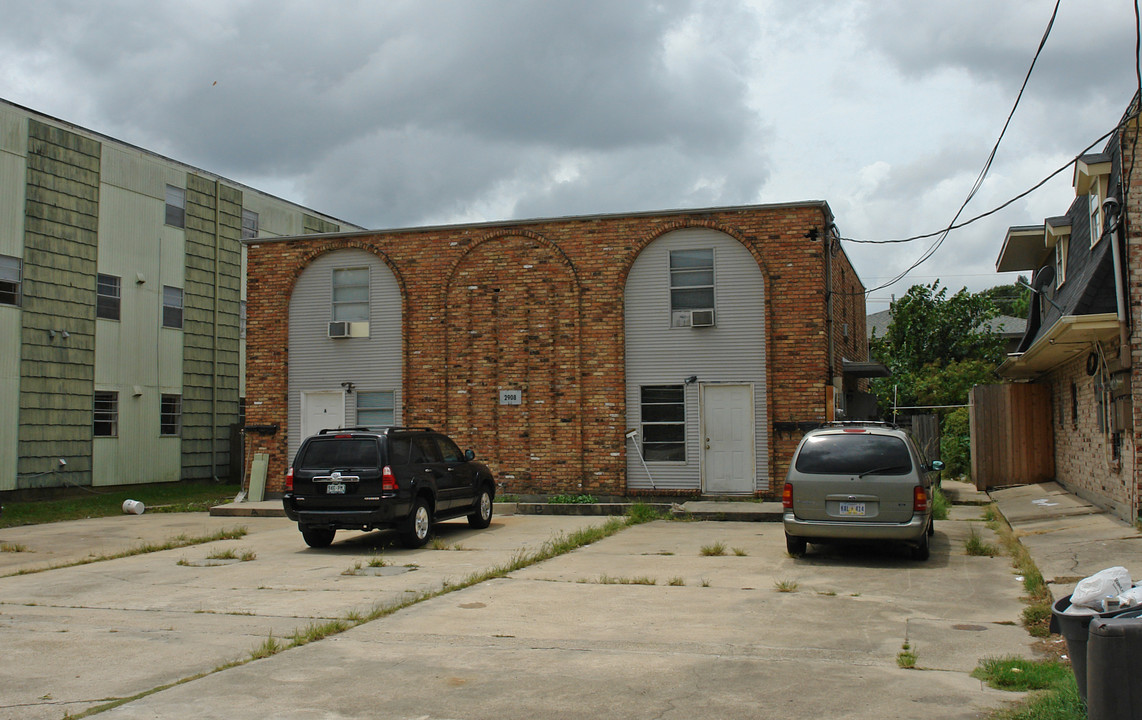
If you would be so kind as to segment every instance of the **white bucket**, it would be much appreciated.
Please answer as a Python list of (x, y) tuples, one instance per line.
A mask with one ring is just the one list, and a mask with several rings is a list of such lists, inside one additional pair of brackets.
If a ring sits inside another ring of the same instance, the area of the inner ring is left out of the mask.
[(143, 503), (139, 501), (128, 499), (123, 502), (122, 509), (125, 514), (134, 514), (139, 515), (143, 514), (145, 508)]

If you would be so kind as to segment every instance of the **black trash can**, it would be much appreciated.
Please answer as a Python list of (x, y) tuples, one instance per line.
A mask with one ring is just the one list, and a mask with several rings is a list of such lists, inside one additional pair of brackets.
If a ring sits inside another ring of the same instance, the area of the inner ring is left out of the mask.
[(1142, 720), (1142, 616), (1142, 611), (1136, 608), (1117, 616), (1108, 618), (1095, 617), (1090, 621), (1087, 651), (1087, 720)]
[(1111, 612), (1086, 615), (1069, 615), (1062, 612), (1071, 606), (1070, 594), (1054, 603), (1049, 631), (1062, 634), (1066, 642), (1069, 657), (1080, 695), (1085, 703), (1087, 699), (1087, 689), (1088, 669), (1087, 665), (1089, 628), (1092, 620), (1098, 618), (1110, 618), (1132, 612), (1139, 612), (1139, 608), (1126, 608)]

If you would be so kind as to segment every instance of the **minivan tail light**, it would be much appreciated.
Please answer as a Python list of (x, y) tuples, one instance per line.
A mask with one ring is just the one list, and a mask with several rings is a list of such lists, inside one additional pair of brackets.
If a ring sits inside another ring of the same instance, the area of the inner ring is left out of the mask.
[(784, 486), (782, 498), (783, 509), (788, 510), (792, 510), (793, 506), (793, 488), (791, 483), (786, 483)]
[(291, 465), (286, 474), (285, 489), (288, 492), (292, 492), (294, 484), (294, 469)]
[(384, 466), (382, 473), (382, 492), (395, 492), (397, 489), (397, 484), (395, 476), (390, 466)]
[(928, 511), (928, 497), (925, 490), (922, 486), (918, 485), (914, 487), (914, 513), (923, 513)]

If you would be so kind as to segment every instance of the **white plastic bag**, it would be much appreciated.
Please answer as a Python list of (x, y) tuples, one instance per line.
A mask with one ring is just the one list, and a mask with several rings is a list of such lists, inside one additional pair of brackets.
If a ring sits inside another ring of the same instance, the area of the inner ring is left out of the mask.
[(1120, 594), (1118, 598), (1122, 607), (1133, 607), (1142, 604), (1142, 586), (1135, 586)]
[(1118, 566), (1102, 570), (1084, 579), (1077, 584), (1071, 596), (1071, 604), (1101, 609), (1104, 599), (1108, 597), (1117, 597), (1132, 587), (1133, 584), (1129, 573), (1124, 567)]

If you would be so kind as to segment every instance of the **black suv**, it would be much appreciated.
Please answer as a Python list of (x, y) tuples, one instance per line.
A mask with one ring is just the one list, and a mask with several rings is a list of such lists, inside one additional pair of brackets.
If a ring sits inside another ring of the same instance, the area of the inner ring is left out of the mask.
[(337, 529), (370, 530), (384, 528), (397, 529), (404, 547), (415, 548), (426, 544), (432, 522), (466, 515), (473, 528), (486, 528), (490, 524), (495, 487), (493, 475), (485, 465), (476, 461), (472, 449), (462, 453), (454, 441), (444, 435), (427, 428), (390, 427), (382, 429), (354, 428), (323, 431), (304, 440), (287, 475), (283, 506), (288, 517), (296, 521), (306, 543), (311, 547), (326, 547), (332, 543)]

